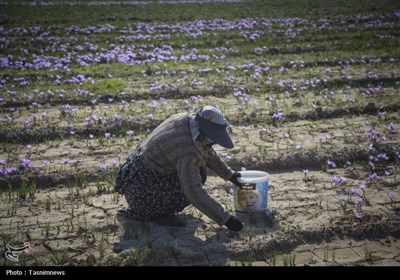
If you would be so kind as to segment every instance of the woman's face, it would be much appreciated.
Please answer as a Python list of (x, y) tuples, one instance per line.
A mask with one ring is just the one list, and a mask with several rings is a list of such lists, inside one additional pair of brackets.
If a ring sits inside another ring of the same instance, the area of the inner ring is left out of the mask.
[(210, 147), (215, 144), (215, 142), (209, 138), (207, 137), (206, 137), (204, 142), (206, 146), (207, 145), (209, 147)]
[(202, 133), (200, 133), (200, 138), (202, 143), (207, 146), (209, 147), (213, 147), (211, 146), (215, 144), (215, 142), (213, 140), (208, 137), (207, 137)]

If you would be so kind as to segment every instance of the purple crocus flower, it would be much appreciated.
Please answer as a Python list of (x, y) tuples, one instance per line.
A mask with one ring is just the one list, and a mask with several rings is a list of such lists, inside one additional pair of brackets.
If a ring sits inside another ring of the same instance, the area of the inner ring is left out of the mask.
[(375, 172), (373, 173), (371, 173), (368, 177), (369, 180), (372, 180), (377, 178), (378, 176)]
[(332, 168), (336, 168), (336, 164), (332, 161), (328, 160), (327, 162), (328, 166)]
[(354, 196), (358, 195), (357, 194), (357, 191), (353, 188), (352, 187), (349, 191), (349, 195)]
[(29, 120), (26, 119), (22, 121), (23, 124), (25, 128), (29, 126)]
[(108, 167), (108, 165), (103, 163), (99, 165), (99, 168), (102, 169), (107, 169)]
[(378, 115), (379, 119), (384, 118), (386, 116), (387, 112), (385, 111), (381, 112), (378, 112)]
[(145, 116), (147, 117), (145, 118), (151, 119), (149, 120), (154, 120), (153, 114), (149, 114)]
[(29, 159), (23, 158), (22, 157), (21, 162), (22, 167), (27, 168), (31, 166), (31, 161)]
[(281, 120), (283, 117), (283, 113), (279, 111), (280, 110), (276, 108), (273, 115), (272, 114), (272, 119)]
[(393, 123), (390, 123), (388, 126), (388, 130), (393, 133), (395, 129)]
[(114, 118), (116, 122), (117, 121), (121, 120), (122, 117), (120, 115), (116, 114), (114, 114)]
[(222, 152), (221, 155), (227, 159), (231, 159), (231, 156), (226, 152)]
[(368, 187), (364, 184), (360, 184), (359, 187), (362, 191), (365, 191), (367, 188)]
[(339, 185), (343, 184), (346, 180), (346, 178), (341, 176), (336, 176), (335, 174), (332, 178), (332, 182), (333, 182)]
[(13, 167), (9, 167), (9, 168), (0, 169), (0, 175), (6, 175), (17, 174), (19, 173), (17, 168)]

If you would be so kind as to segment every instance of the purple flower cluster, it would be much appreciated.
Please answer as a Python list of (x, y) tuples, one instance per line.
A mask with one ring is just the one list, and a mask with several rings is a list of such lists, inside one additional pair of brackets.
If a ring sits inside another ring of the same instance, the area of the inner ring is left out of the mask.
[(272, 119), (276, 120), (280, 120), (283, 119), (283, 113), (277, 108), (276, 107), (272, 116)]
[(0, 171), (0, 175), (5, 176), (19, 174), (19, 170), (17, 168), (13, 167), (8, 167), (6, 168), (1, 168)]
[(337, 185), (339, 186), (343, 185), (346, 181), (346, 178), (342, 176), (338, 176), (334, 175), (332, 178), (332, 182)]

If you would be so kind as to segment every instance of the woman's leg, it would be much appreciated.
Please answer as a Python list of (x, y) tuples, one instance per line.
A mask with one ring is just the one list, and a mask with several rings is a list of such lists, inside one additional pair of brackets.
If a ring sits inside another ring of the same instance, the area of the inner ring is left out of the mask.
[(179, 179), (177, 174), (173, 174), (161, 176), (152, 172), (148, 173), (142, 171), (137, 174), (133, 184), (126, 188), (125, 196), (131, 210), (132, 218), (145, 221), (148, 220), (152, 220), (164, 216), (173, 215), (183, 210), (189, 203), (181, 190)]

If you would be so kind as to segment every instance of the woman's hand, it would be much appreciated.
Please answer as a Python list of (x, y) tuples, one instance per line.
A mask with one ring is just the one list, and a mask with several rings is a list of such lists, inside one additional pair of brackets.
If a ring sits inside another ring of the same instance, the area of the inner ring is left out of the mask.
[(242, 230), (243, 226), (242, 222), (235, 217), (233, 216), (231, 216), (227, 222), (226, 221), (225, 226), (230, 230), (236, 232), (240, 232), (238, 231)]
[(240, 176), (241, 178), (241, 174), (237, 171), (236, 170), (229, 180), (230, 181), (234, 184), (240, 188), (242, 188), (243, 184), (242, 186), (242, 183), (238, 182), (237, 178), (238, 179)]

